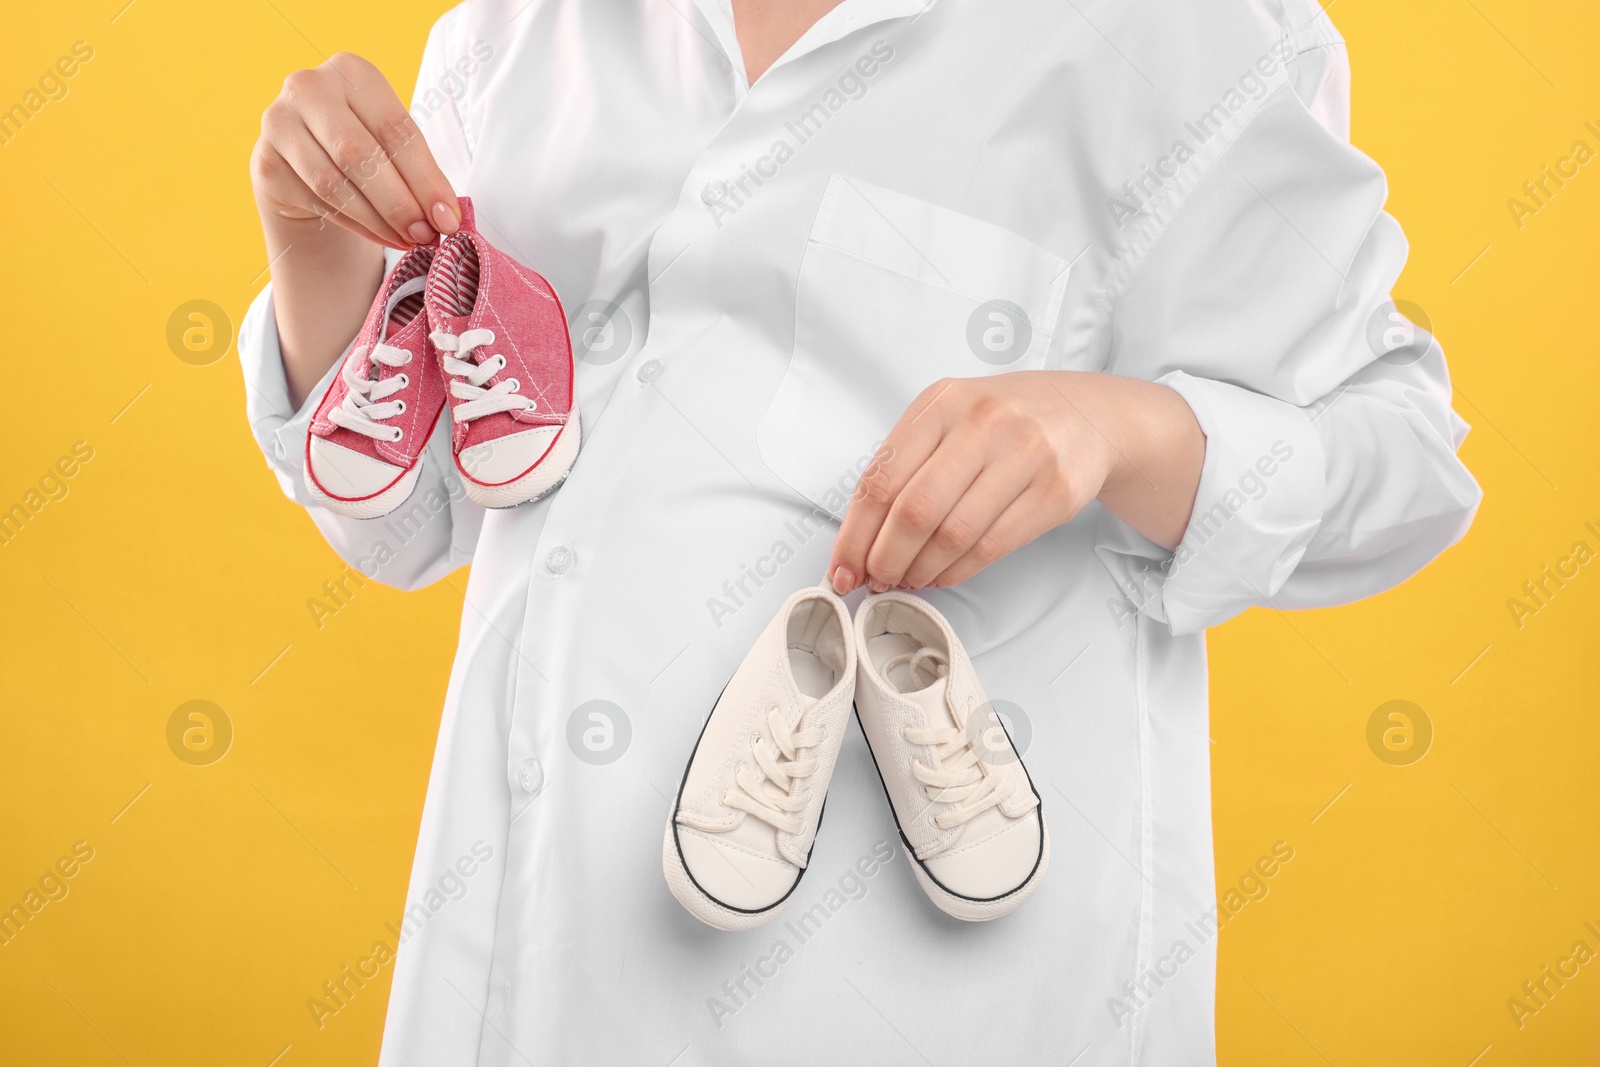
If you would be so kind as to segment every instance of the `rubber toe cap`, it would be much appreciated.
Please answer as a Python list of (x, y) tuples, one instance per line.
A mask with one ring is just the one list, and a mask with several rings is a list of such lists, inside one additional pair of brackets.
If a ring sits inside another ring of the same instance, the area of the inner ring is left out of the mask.
[(1041, 823), (1036, 809), (1009, 827), (970, 848), (959, 847), (951, 854), (927, 859), (925, 866), (930, 875), (951, 894), (975, 900), (988, 900), (1003, 896), (1020, 888), (1037, 868), (1042, 849)]
[(564, 426), (552, 426), (529, 429), (461, 449), (459, 459), (460, 465), (474, 480), (486, 485), (498, 485), (521, 477), (534, 467), (550, 450)]
[(677, 830), (678, 844), (685, 867), (702, 891), (725, 906), (744, 911), (763, 910), (783, 900), (798, 879), (800, 872), (786, 862), (757, 856), (703, 832), (679, 826)]
[(394, 483), (404, 472), (403, 468), (349, 449), (320, 437), (310, 438), (309, 461), (311, 472), (318, 486), (330, 497), (345, 500), (357, 500), (376, 495)]

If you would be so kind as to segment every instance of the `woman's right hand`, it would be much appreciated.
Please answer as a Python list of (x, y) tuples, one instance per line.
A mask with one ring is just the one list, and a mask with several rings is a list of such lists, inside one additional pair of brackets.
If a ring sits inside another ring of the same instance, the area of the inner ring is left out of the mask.
[(400, 250), (431, 241), (438, 232), (452, 233), (459, 227), (459, 206), (450, 184), (435, 161), (419, 129), (381, 72), (373, 64), (351, 53), (339, 53), (317, 67), (294, 72), (286, 78), (281, 92), (265, 112), (250, 164), (254, 191), (264, 224), (270, 229), (277, 218), (298, 230), (309, 219), (327, 219), (368, 240)]
[(260, 136), (251, 155), (251, 175), (272, 277), (274, 313), (290, 405), (298, 409), (358, 331), (384, 275), (383, 246), (402, 250), (459, 229), (459, 203), (418, 127), (380, 71), (362, 58), (343, 52), (316, 68), (293, 72), (263, 116)]

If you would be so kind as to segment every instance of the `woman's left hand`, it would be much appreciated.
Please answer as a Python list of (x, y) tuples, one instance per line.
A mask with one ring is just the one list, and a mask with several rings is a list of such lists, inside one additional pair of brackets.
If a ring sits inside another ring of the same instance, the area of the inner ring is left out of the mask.
[(874, 590), (953, 586), (1066, 521), (1096, 498), (1140, 532), (1169, 549), (1176, 548), (1189, 521), (1205, 453), (1205, 437), (1185, 400), (1167, 386), (1113, 375), (1065, 371), (1038, 371), (939, 381), (922, 393), (899, 420), (858, 485), (834, 545), (827, 573), (841, 595), (864, 583)]

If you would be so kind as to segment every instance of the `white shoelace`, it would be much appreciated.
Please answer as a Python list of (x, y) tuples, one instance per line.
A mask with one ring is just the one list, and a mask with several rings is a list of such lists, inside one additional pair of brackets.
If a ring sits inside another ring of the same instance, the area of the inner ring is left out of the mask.
[(397, 442), (405, 435), (402, 428), (382, 425), (384, 421), (404, 412), (405, 404), (402, 399), (387, 399), (408, 386), (409, 379), (404, 373), (380, 380), (381, 367), (400, 367), (409, 364), (414, 356), (410, 351), (380, 342), (364, 353), (358, 348), (354, 359), (347, 360), (340, 374), (348, 389), (342, 401), (329, 412), (329, 420), (337, 425), (370, 438)]
[[(901, 734), (908, 743), (933, 747), (939, 763), (938, 770), (916, 758), (912, 764), (913, 775), (921, 782), (930, 801), (949, 805), (933, 819), (938, 829), (949, 830), (965, 824), (980, 813), (1003, 802), (1015, 791), (1013, 784), (991, 774), (974, 749), (967, 730), (967, 723), (975, 704), (974, 700), (963, 715), (952, 715), (957, 719), (955, 727), (905, 728)], [(885, 678), (898, 666), (905, 664), (914, 681), (919, 670), (928, 673), (930, 686), (936, 678), (948, 676), (948, 659), (935, 649), (923, 647), (891, 658), (881, 668)]]
[(816, 758), (799, 758), (800, 751), (821, 744), (827, 733), (821, 728), (790, 730), (783, 721), (778, 707), (774, 705), (767, 710), (768, 729), (776, 749), (759, 734), (751, 740), (751, 751), (756, 764), (753, 768), (741, 762), (736, 777), (736, 787), (724, 795), (722, 803), (757, 817), (782, 832), (797, 834), (803, 830), (803, 821), (795, 814), (809, 803), (809, 790), (792, 796), (792, 783), (807, 778), (817, 769)]
[(484, 388), (484, 383), (508, 364), (503, 355), (495, 354), (475, 362), (470, 358), (476, 349), (495, 343), (495, 336), (492, 330), (485, 328), (473, 328), (456, 335), (441, 330), (430, 334), (432, 342), (444, 353), (442, 365), (450, 380), (450, 395), (462, 402), (453, 406), (453, 420), (459, 423), (502, 412), (525, 410), (537, 407), (535, 401), (519, 394), (521, 385), (517, 378), (507, 379), (490, 388)]

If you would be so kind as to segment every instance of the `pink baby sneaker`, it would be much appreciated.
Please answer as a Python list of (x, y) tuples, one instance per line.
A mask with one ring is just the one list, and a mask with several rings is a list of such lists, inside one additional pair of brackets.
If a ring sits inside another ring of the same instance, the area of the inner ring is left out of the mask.
[(453, 453), (468, 497), (485, 507), (506, 508), (539, 498), (558, 486), (571, 468), (579, 451), (580, 427), (573, 386), (574, 366), (566, 318), (555, 292), (543, 277), (496, 249), (477, 230), (472, 202), (463, 196), (461, 229), (442, 239), (427, 278), (427, 312), (448, 390), (453, 428)]
[(429, 343), (424, 303), (428, 271), (437, 251), (435, 246), (419, 246), (404, 255), (382, 285), (364, 325), (312, 419), (306, 447), (305, 480), (313, 498), (326, 509), (352, 518), (371, 518), (389, 513), (406, 500), (415, 486), (424, 449), (445, 404), (445, 388)]

